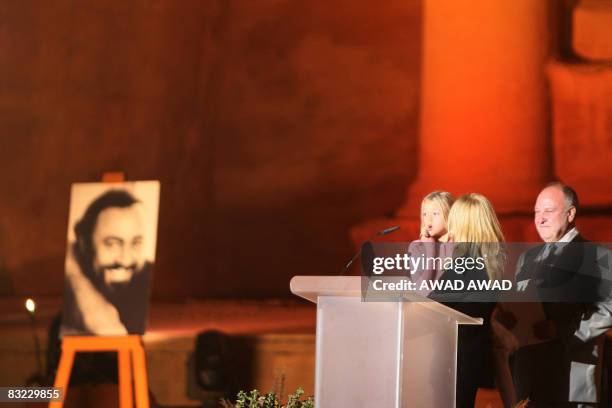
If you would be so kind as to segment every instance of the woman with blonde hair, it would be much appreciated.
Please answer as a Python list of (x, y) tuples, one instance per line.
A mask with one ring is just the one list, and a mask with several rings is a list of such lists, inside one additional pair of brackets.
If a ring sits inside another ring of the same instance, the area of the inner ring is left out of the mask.
[(472, 326), (460, 325), (458, 331), (456, 401), (456, 407), (467, 408), (473, 407), (477, 390), (480, 386), (491, 385), (494, 376), (491, 328), (491, 318), (495, 305), (490, 292), (485, 294), (481, 291), (470, 290), (470, 282), (493, 281), (501, 279), (504, 260), (502, 246), (504, 239), (499, 222), (492, 205), (485, 196), (475, 193), (460, 196), (451, 207), (448, 218), (448, 230), (449, 240), (452, 244), (452, 268), (446, 269), (439, 280), (451, 281), (454, 290), (438, 290), (431, 293), (430, 298), (441, 302), (454, 309), (471, 316), (483, 318), (483, 326)]
[(453, 252), (455, 256), (470, 256), (474, 258), (479, 256), (484, 258), (487, 274), (491, 280), (501, 279), (503, 264), (503, 254), (501, 250), (504, 239), (500, 224), (492, 205), (486, 197), (477, 193), (462, 195), (453, 205), (449, 213), (448, 228), (448, 233), (452, 241), (459, 244), (455, 244)]

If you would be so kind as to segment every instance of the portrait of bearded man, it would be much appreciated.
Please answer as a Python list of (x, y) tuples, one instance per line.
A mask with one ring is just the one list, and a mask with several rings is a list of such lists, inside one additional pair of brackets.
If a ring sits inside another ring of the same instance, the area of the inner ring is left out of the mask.
[(96, 197), (87, 207), (72, 229), (74, 233), (74, 240), (69, 242), (66, 259), (66, 276), (64, 314), (62, 325), (62, 334), (91, 334), (102, 335), (143, 334), (145, 330), (153, 259), (144, 252), (149, 239), (155, 241), (155, 237), (147, 236), (147, 222), (157, 224), (157, 213), (154, 220), (146, 220), (142, 210), (143, 203), (128, 190), (114, 186)]

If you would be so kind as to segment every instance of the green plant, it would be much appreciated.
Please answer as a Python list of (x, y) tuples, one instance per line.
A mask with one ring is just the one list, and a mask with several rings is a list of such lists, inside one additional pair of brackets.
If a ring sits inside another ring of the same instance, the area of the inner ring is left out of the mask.
[(310, 397), (302, 399), (304, 392), (303, 388), (298, 388), (294, 393), (288, 396), (287, 403), (283, 405), (278, 396), (272, 392), (262, 395), (257, 389), (253, 390), (248, 393), (241, 391), (238, 394), (235, 403), (225, 400), (221, 401), (221, 406), (224, 408), (314, 408), (314, 400)]

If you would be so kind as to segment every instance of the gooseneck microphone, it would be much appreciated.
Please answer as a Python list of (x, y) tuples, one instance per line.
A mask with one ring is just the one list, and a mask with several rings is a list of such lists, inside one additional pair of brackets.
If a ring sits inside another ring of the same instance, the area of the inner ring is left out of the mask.
[(376, 235), (381, 236), (383, 236), (391, 233), (400, 229), (400, 226), (393, 226), (378, 232), (377, 233)]
[(369, 241), (376, 236), (384, 236), (394, 232), (400, 229), (400, 226), (393, 226), (379, 231), (361, 244), (359, 249), (346, 265), (341, 272), (340, 276), (344, 275), (352, 265), (354, 262), (361, 254), (364, 243)]

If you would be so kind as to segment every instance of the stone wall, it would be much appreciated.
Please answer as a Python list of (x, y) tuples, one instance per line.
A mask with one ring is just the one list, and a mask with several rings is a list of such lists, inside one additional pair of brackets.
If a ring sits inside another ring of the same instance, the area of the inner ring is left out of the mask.
[(296, 274), (334, 274), (352, 254), (347, 231), (354, 223), (376, 214), (381, 216), (400, 205), (406, 185), (414, 178), (421, 34), (421, 1), (387, 0), (375, 3), (332, 0), (319, 3), (305, 0), (219, 1), (104, 0), (86, 3), (63, 0), (51, 2), (6, 2), (0, 5), (0, 129), (0, 295), (61, 294), (70, 182), (98, 181), (103, 171), (123, 170), (129, 179), (160, 179), (162, 191), (154, 297), (163, 298), (191, 296), (287, 296), (289, 278)]

